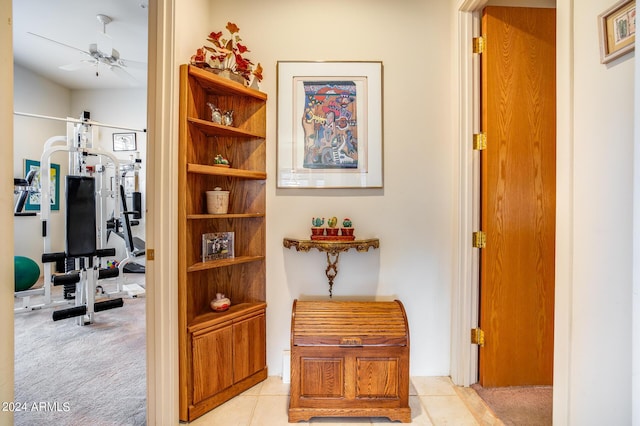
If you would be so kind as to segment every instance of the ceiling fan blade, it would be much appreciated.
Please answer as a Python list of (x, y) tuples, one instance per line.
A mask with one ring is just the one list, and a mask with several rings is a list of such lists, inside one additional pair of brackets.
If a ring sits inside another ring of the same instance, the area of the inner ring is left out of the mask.
[(67, 71), (74, 71), (90, 66), (95, 66), (96, 62), (88, 60), (84, 60), (79, 62), (60, 66), (57, 68)]
[(90, 56), (92, 55), (88, 52), (83, 50), (66, 44), (34, 33), (30, 32), (27, 33), (37, 37), (56, 44), (82, 53)]
[(140, 70), (146, 70), (147, 68), (147, 63), (145, 62), (130, 60), (121, 58), (119, 61), (124, 67)]
[(115, 65), (110, 67), (111, 71), (112, 71), (118, 76), (127, 82), (129, 85), (134, 86), (138, 86), (139, 82), (130, 74), (120, 66)]

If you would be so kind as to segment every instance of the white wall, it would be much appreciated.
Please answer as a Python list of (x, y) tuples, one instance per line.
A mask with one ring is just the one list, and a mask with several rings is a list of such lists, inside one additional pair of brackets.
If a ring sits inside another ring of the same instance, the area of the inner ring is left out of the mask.
[[(566, 217), (560, 217), (558, 246), (567, 254), (557, 261), (560, 295), (556, 302), (561, 315), (555, 318), (564, 322), (568, 344), (556, 345), (556, 351), (562, 350), (567, 363), (555, 364), (556, 371), (562, 379), (563, 393), (566, 380), (568, 400), (555, 400), (559, 413), (566, 413), (566, 417), (554, 417), (558, 424), (590, 425), (631, 423), (631, 352), (632, 232), (634, 85), (634, 54), (607, 65), (600, 65), (597, 15), (612, 5), (609, 0), (595, 0), (576, 2), (565, 0), (557, 2), (561, 11), (560, 22), (567, 22), (565, 14), (573, 7), (573, 35), (566, 26), (560, 30), (560, 38), (572, 37), (573, 59), (559, 73), (571, 75), (569, 80), (558, 81), (571, 85), (570, 98), (565, 105), (573, 112), (566, 116), (566, 109), (559, 112), (559, 119), (569, 118), (569, 139), (558, 137), (558, 148), (561, 153), (558, 166), (559, 182), (567, 182), (566, 189), (558, 192), (558, 200), (570, 200)], [(567, 86), (559, 86), (560, 93), (567, 93)], [(559, 50), (559, 55), (572, 52)], [(559, 128), (567, 123), (559, 120)]]
[[(18, 112), (66, 118), (70, 113), (71, 91), (52, 82), (18, 65), (14, 65), (14, 110)], [(13, 172), (15, 177), (25, 177), (24, 159), (40, 160), (46, 140), (54, 136), (66, 136), (66, 126), (64, 122), (20, 116), (15, 116), (13, 120), (14, 126), (14, 139)], [(43, 241), (41, 231), (41, 221), (39, 216), (13, 217), (15, 238), (14, 243), (15, 255), (28, 257), (39, 263), (42, 272), (41, 256), (43, 251)], [(51, 210), (50, 227), (51, 251), (65, 251), (64, 237), (65, 216), (64, 199), (64, 183), (60, 182), (60, 211)], [(59, 164), (61, 176), (65, 176), (68, 168), (68, 156), (63, 153), (55, 153), (51, 158), (51, 162)]]
[[(402, 8), (392, 2), (358, 0), (349, 2), (328, 1), (318, 7), (292, 0), (272, 0), (267, 7), (259, 7), (251, 0), (231, 2), (212, 1), (209, 24), (194, 45), (177, 45), (178, 61), (186, 63), (210, 31), (222, 31), (229, 20), (240, 26), (240, 36), (252, 52), (246, 56), (264, 66), (264, 78), (260, 88), (269, 95), (267, 123), (268, 148), (267, 239), (268, 365), (271, 375), (281, 374), (282, 351), (289, 348), (291, 304), (294, 298), (313, 295), (328, 296), (325, 255), (314, 251), (304, 254), (282, 248), (282, 237), (309, 238), (311, 217), (351, 217), (358, 237), (379, 237), (380, 249), (366, 254), (351, 252), (341, 255), (334, 290), (335, 297), (361, 295), (399, 298), (407, 310), (411, 336), (411, 375), (448, 375), (449, 369), (450, 333), (450, 296), (452, 261), (454, 139), (451, 124), (452, 52), (450, 6), (447, 0), (430, 1), (414, 0), (402, 1)], [(309, 190), (296, 192), (276, 189), (276, 64), (278, 60), (296, 60), (383, 61), (384, 72), (384, 190)], [(191, 7), (191, 14), (202, 12)], [(188, 30), (178, 27), (177, 34)]]

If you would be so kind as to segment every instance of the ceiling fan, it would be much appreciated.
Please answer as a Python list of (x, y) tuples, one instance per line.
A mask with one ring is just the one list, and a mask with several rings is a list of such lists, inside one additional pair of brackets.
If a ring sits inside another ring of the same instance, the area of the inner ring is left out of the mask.
[(129, 60), (121, 58), (119, 53), (111, 44), (111, 38), (106, 32), (106, 27), (113, 19), (105, 14), (98, 14), (96, 17), (99, 23), (102, 24), (102, 32), (99, 32), (98, 42), (89, 44), (88, 50), (83, 50), (49, 38), (30, 32), (29, 34), (76, 51), (80, 52), (90, 57), (79, 62), (60, 66), (58, 68), (68, 71), (74, 71), (82, 68), (86, 66), (95, 66), (95, 75), (99, 76), (101, 66), (106, 67), (134, 87), (140, 83), (125, 68), (131, 68), (146, 69), (146, 64), (142, 62)]

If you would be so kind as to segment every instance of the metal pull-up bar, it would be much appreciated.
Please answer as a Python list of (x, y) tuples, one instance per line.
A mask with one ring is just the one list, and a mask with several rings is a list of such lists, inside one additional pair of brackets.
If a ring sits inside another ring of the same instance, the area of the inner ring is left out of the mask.
[(105, 127), (146, 133), (147, 129), (140, 129), (132, 128), (124, 126), (113, 125), (102, 123), (88, 119), (84, 120), (84, 119), (64, 118), (28, 113), (14, 111), (14, 115), (36, 118), (46, 119), (81, 124), (92, 125), (101, 127)]

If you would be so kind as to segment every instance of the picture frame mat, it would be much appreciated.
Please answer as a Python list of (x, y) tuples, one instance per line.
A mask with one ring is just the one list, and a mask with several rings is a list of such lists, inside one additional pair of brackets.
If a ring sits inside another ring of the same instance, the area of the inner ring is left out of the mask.
[[(383, 187), (382, 174), (382, 89), (382, 62), (306, 62), (278, 61), (278, 82), (277, 116), (278, 139), (277, 154), (277, 187), (282, 188), (379, 188)], [(358, 144), (363, 146), (362, 164), (356, 170), (348, 169), (306, 169), (302, 167), (300, 151), (304, 145), (301, 135), (302, 130), (297, 121), (304, 106), (304, 90), (300, 89), (304, 81), (341, 81), (350, 80), (355, 82), (359, 91), (357, 102), (358, 118)]]

